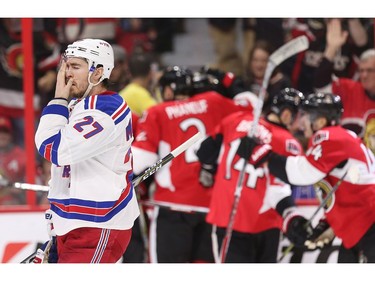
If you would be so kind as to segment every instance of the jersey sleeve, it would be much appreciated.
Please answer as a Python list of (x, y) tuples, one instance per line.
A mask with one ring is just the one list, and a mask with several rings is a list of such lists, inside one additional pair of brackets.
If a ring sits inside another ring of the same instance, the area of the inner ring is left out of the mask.
[[(267, 205), (270, 208), (276, 209), (277, 204), (283, 199), (292, 195), (292, 191), (290, 185), (284, 182), (275, 176), (270, 173), (269, 181), (269, 185), (266, 191), (263, 205), (261, 210), (266, 210)], [(302, 155), (303, 151), (302, 147), (298, 141), (288, 132), (284, 130), (272, 131), (276, 136), (272, 138), (272, 145), (275, 152), (285, 156), (291, 156)]]
[(306, 153), (307, 159), (315, 168), (326, 174), (327, 174), (338, 165), (343, 161), (347, 160), (347, 155), (345, 152), (347, 148), (343, 144), (338, 138), (340, 137), (332, 133), (334, 132), (330, 131), (323, 130), (317, 132), (313, 137), (311, 146)]
[[(103, 153), (111, 149), (114, 145), (116, 130), (124, 130), (127, 128), (120, 126), (116, 127), (114, 117), (97, 109), (90, 109), (81, 111), (70, 118), (67, 106), (62, 104), (50, 103), (43, 111), (42, 115), (35, 138), (36, 145), (39, 152), (44, 158), (57, 165), (71, 165)], [(119, 108), (118, 115), (125, 124), (130, 123), (130, 111), (124, 102)], [(132, 139), (132, 131), (128, 134)]]
[(327, 174), (341, 163), (347, 159), (346, 147), (343, 141), (345, 138), (339, 134), (341, 133), (330, 130), (320, 130), (313, 135), (309, 148), (307, 151), (305, 156), (289, 157), (287, 159), (286, 166), (286, 170), (289, 182), (296, 185), (308, 185), (313, 184), (324, 178)]

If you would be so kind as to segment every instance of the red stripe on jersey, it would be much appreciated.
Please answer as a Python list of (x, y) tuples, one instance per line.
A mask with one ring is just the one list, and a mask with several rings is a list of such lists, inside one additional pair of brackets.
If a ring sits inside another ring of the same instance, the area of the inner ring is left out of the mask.
[[(125, 156), (124, 160), (124, 164), (128, 163), (131, 159), (132, 162), (132, 153), (131, 149), (129, 149)], [(132, 173), (132, 171), (128, 171), (127, 175), (127, 177), (129, 172)], [(132, 164), (133, 166), (133, 163)]]
[(127, 105), (125, 102), (122, 107), (116, 112), (118, 113), (115, 113), (112, 117), (113, 121), (114, 120), (126, 110), (127, 106)]
[(95, 109), (96, 97), (97, 96), (92, 96), (90, 99), (90, 109)]
[(44, 154), (44, 158), (49, 161), (51, 162), (51, 157), (52, 143), (51, 143), (47, 145), (46, 146)]
[(98, 216), (105, 216), (113, 209), (117, 206), (129, 195), (130, 191), (130, 184), (128, 184), (127, 188), (124, 190), (120, 197), (112, 207), (104, 208), (95, 208), (82, 206), (72, 205), (65, 205), (57, 202), (53, 202), (53, 206), (54, 205), (64, 212), (69, 213), (75, 213), (91, 215)]

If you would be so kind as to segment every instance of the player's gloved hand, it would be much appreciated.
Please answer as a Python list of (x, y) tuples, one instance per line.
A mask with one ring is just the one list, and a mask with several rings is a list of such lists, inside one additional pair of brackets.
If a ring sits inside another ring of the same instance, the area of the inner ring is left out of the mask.
[(247, 136), (241, 137), (240, 144), (237, 150), (237, 154), (242, 158), (246, 159), (250, 159), (249, 158), (253, 151), (256, 146), (260, 145), (260, 143), (259, 139), (255, 138), (251, 138)]
[(312, 234), (313, 230), (311, 224), (307, 224), (307, 219), (302, 216), (295, 213), (289, 213), (284, 219), (283, 227), (283, 231), (286, 235), (287, 237), (290, 241), (292, 243), (297, 247), (304, 247), (305, 242)]
[(32, 260), (31, 262), (36, 264), (47, 263), (57, 263), (58, 259), (57, 247), (57, 243), (56, 236), (53, 236), (50, 240), (46, 242), (39, 248), (38, 248), (35, 256)]
[(319, 248), (321, 249), (332, 244), (332, 242), (335, 237), (335, 235), (332, 229), (329, 225), (327, 221), (325, 219), (321, 219), (318, 224), (313, 230), (313, 232), (311, 236), (309, 236), (307, 241), (305, 241), (305, 246), (310, 250), (316, 250), (314, 249)]
[(213, 77), (217, 80), (217, 85), (215, 90), (219, 93), (226, 97), (231, 98), (232, 98), (238, 94), (243, 92), (247, 90), (245, 86), (244, 82), (241, 78), (234, 75), (234, 73), (230, 72), (225, 72), (218, 69), (212, 68), (206, 66), (201, 68), (201, 72), (209, 75)]
[(240, 144), (236, 153), (242, 158), (247, 159), (251, 165), (252, 164), (254, 167), (258, 167), (261, 165), (265, 162), (266, 162), (269, 156), (272, 151), (272, 147), (268, 144), (261, 144), (261, 142), (256, 138), (246, 136), (242, 138)]
[(208, 74), (216, 78), (219, 82), (221, 84), (226, 88), (229, 88), (232, 84), (235, 78), (235, 75), (231, 72), (225, 72), (218, 69), (212, 68), (205, 66), (203, 68), (202, 66), (201, 72), (204, 73)]
[(214, 182), (214, 178), (216, 173), (217, 165), (202, 164), (201, 167), (199, 178), (199, 182), (206, 188), (209, 188), (213, 186)]
[(58, 259), (57, 248), (57, 240), (52, 221), (52, 211), (49, 209), (45, 211), (45, 218), (47, 222), (47, 231), (50, 238), (50, 240), (46, 242), (38, 249), (34, 258), (31, 263), (57, 263)]

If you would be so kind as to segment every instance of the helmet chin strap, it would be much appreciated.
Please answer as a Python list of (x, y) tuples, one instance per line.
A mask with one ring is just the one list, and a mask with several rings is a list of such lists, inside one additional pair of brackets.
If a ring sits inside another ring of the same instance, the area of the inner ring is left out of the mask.
[(96, 67), (92, 66), (89, 71), (88, 78), (88, 84), (89, 84), (83, 96), (82, 95), (82, 99), (86, 98), (90, 92), (93, 87), (98, 85), (103, 79), (102, 77), (96, 84), (95, 82), (95, 84), (90, 81), (91, 76), (95, 69), (95, 68)]

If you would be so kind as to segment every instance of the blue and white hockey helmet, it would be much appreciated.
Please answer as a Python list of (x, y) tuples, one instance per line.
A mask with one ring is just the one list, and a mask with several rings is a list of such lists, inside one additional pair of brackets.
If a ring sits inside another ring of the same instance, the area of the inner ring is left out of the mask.
[(102, 66), (104, 71), (101, 80), (103, 80), (110, 77), (111, 72), (114, 67), (114, 56), (112, 46), (107, 42), (103, 40), (99, 39), (82, 39), (75, 42), (69, 45), (65, 51), (65, 56), (68, 58), (73, 57), (77, 57), (86, 59), (88, 63), (89, 71), (92, 71), (99, 66)]

